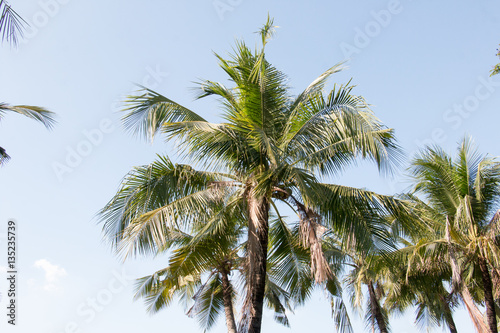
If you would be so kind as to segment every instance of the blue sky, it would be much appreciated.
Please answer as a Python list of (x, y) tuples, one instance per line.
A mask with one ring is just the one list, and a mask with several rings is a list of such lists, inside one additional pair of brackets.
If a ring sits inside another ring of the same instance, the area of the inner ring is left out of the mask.
[[(13, 158), (0, 172), (0, 233), (4, 231), (8, 219), (15, 218), (18, 224), (19, 297), (18, 327), (7, 327), (4, 319), (0, 320), (0, 329), (15, 332), (129, 332), (161, 330), (195, 332), (200, 331), (195, 320), (187, 318), (181, 306), (174, 306), (153, 316), (146, 315), (142, 302), (132, 302), (134, 280), (166, 265), (166, 257), (133, 260), (122, 263), (103, 240), (95, 214), (114, 194), (123, 176), (134, 166), (150, 163), (158, 152), (176, 158), (174, 146), (159, 139), (151, 145), (126, 133), (120, 123), (120, 101), (135, 89), (134, 84), (143, 84), (197, 111), (210, 120), (217, 121), (219, 112), (216, 101), (195, 101), (191, 88), (200, 79), (227, 82), (224, 73), (218, 69), (213, 51), (226, 56), (237, 37), (254, 46), (258, 41), (256, 34), (270, 13), (279, 29), (267, 49), (268, 60), (289, 75), (291, 86), (298, 92), (330, 66), (347, 59), (349, 68), (333, 77), (332, 83), (345, 83), (352, 77), (356, 93), (365, 97), (375, 113), (386, 125), (395, 129), (398, 139), (408, 158), (425, 143), (436, 143), (453, 153), (457, 143), (466, 133), (471, 135), (484, 153), (494, 156), (500, 155), (498, 127), (500, 99), (500, 77), (488, 78), (489, 71), (499, 60), (495, 55), (500, 39), (500, 4), (496, 1), (255, 1), (241, 0), (143, 1), (11, 0), (10, 4), (32, 25), (17, 50), (4, 45), (0, 48), (1, 102), (44, 106), (58, 114), (58, 125), (50, 132), (30, 120), (13, 114), (5, 117), (0, 124), (0, 143)], [(405, 163), (395, 177), (381, 177), (373, 164), (361, 163), (330, 181), (390, 194), (403, 191), (408, 185), (403, 175)], [(319, 290), (307, 304), (291, 316), (292, 332), (309, 330), (334, 331), (329, 305), (324, 294)], [(411, 312), (391, 321), (394, 332), (409, 333), (418, 331)], [(467, 314), (463, 310), (455, 316), (460, 332), (473, 332)], [(269, 312), (264, 319), (264, 331), (290, 332), (272, 321)], [(0, 307), (4, 309), (6, 280), (0, 280)], [(356, 332), (362, 332), (365, 324), (354, 314)], [(226, 330), (222, 320), (214, 332)], [(1, 255), (0, 266), (5, 266), (5, 255)], [(0, 238), (2, 253), (6, 241)]]

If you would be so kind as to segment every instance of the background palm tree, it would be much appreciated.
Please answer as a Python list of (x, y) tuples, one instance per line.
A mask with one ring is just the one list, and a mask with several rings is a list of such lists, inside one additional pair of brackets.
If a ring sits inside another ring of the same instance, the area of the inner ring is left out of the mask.
[[(476, 151), (470, 139), (466, 137), (459, 147), (457, 157), (453, 159), (439, 147), (427, 147), (412, 162), (410, 169), (415, 185), (414, 193), (423, 195), (427, 203), (420, 201), (418, 207), (418, 214), (420, 219), (433, 226), (433, 233), (408, 249), (412, 251), (410, 264), (446, 258), (452, 274), (452, 293), (458, 293), (464, 302), (478, 331), (497, 332), (497, 319), (492, 276), (498, 276), (500, 253), (498, 238), (499, 227), (500, 181), (500, 164), (495, 159), (483, 156)], [(479, 302), (485, 302), (487, 323), (483, 322), (483, 317), (476, 305)]]
[[(457, 296), (449, 292), (447, 287), (451, 281), (451, 268), (446, 259), (436, 252), (432, 252), (433, 256), (422, 253), (421, 260), (416, 260), (414, 251), (418, 247), (406, 240), (400, 240), (406, 247), (387, 256), (382, 262), (388, 272), (386, 283), (386, 297), (383, 306), (390, 312), (402, 313), (413, 306), (417, 306), (416, 317), (416, 322), (423, 329), (430, 329), (434, 326), (446, 325), (452, 333), (457, 333), (457, 328), (453, 318), (453, 311), (458, 304)], [(430, 249), (421, 247), (420, 252), (431, 251)], [(418, 240), (424, 242), (424, 236)]]
[(219, 201), (229, 210), (236, 206), (243, 207), (247, 221), (247, 286), (243, 325), (250, 332), (260, 332), (264, 297), (266, 289), (270, 214), (281, 216), (277, 203), (281, 202), (293, 209), (299, 217), (302, 243), (310, 252), (311, 274), (319, 285), (331, 279), (332, 275), (322, 250), (322, 236), (327, 229), (332, 229), (345, 243), (362, 242), (377, 230), (365, 216), (380, 214), (383, 208), (397, 210), (400, 206), (396, 200), (367, 191), (318, 182), (318, 177), (337, 173), (361, 157), (373, 160), (382, 169), (387, 170), (392, 167), (399, 153), (392, 130), (385, 128), (370, 110), (363, 98), (352, 94), (350, 85), (335, 87), (326, 96), (323, 91), (328, 78), (343, 68), (339, 65), (332, 67), (314, 81), (296, 97), (290, 95), (285, 75), (267, 62), (264, 50), (273, 32), (273, 22), (269, 19), (260, 32), (263, 48), (252, 51), (242, 42), (237, 42), (234, 54), (229, 61), (216, 54), (220, 66), (228, 75), (235, 87), (229, 88), (217, 82), (207, 81), (200, 83), (199, 98), (215, 95), (221, 99), (225, 122), (216, 124), (208, 122), (198, 114), (151, 90), (145, 88), (142, 94), (129, 97), (125, 126), (136, 133), (152, 139), (161, 130), (168, 140), (176, 138), (180, 152), (194, 163), (204, 166), (208, 171), (189, 171), (206, 178), (204, 182), (198, 182), (199, 178), (183, 178), (182, 183), (170, 184), (183, 190), (175, 193), (169, 188), (159, 201), (145, 201), (135, 193), (124, 194), (119, 192), (103, 211), (104, 228), (116, 244), (127, 244), (132, 252), (148, 251), (168, 246), (170, 227), (177, 223), (187, 224), (203, 216), (207, 229), (216, 228), (219, 223), (215, 215), (206, 209), (208, 202)]
[(389, 329), (389, 325), (388, 314), (382, 303), (386, 293), (385, 289), (386, 269), (384, 265), (384, 257), (389, 250), (394, 247), (390, 243), (390, 236), (387, 234), (380, 239), (373, 238), (371, 243), (367, 243), (356, 246), (347, 247), (333, 237), (326, 237), (325, 242), (328, 249), (326, 252), (328, 256), (333, 252), (337, 251), (339, 258), (342, 258), (343, 263), (342, 272), (344, 276), (343, 280), (346, 286), (347, 296), (350, 300), (351, 305), (357, 310), (363, 309), (363, 301), (367, 292), (367, 300), (365, 310), (365, 320), (368, 327), (369, 325), (374, 333), (377, 326), (379, 332), (383, 333), (387, 333)]
[(174, 249), (169, 258), (169, 266), (149, 276), (139, 279), (136, 297), (144, 298), (150, 312), (156, 312), (169, 305), (177, 294), (185, 304), (190, 306), (187, 314), (198, 319), (202, 327), (206, 330), (212, 327), (222, 309), (225, 313), (227, 329), (229, 333), (237, 333), (237, 327), (233, 309), (236, 292), (230, 280), (230, 275), (239, 269), (243, 269), (243, 260), (240, 255), (243, 250), (243, 244), (239, 243), (242, 232), (242, 225), (235, 218), (222, 214), (220, 218), (224, 219), (225, 228), (200, 235), (196, 230), (204, 227), (201, 223), (193, 226), (193, 233), (188, 233), (178, 229), (176, 237), (172, 237), (170, 247), (164, 250)]

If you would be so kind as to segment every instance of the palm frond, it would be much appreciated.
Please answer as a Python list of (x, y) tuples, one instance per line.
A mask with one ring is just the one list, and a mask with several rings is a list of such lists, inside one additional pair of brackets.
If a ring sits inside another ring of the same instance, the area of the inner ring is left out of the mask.
[(292, 125), (280, 144), (283, 150), (293, 157), (295, 163), (308, 169), (318, 171), (325, 174), (331, 174), (340, 171), (359, 157), (373, 159), (383, 171), (390, 171), (398, 162), (400, 158), (398, 147), (394, 139), (393, 131), (384, 127), (371, 111), (363, 98), (352, 94), (353, 86), (341, 86), (332, 90), (326, 98), (321, 93), (309, 99), (307, 104), (302, 106), (296, 117), (291, 119)]
[(342, 333), (354, 333), (348, 313), (347, 308), (341, 297), (336, 297), (331, 299), (332, 316), (333, 316), (337, 332)]
[(123, 111), (128, 113), (122, 118), (125, 128), (135, 134), (143, 137), (151, 141), (165, 123), (184, 121), (206, 121), (194, 112), (150, 89), (141, 86), (141, 90), (142, 94), (134, 95), (129, 96), (125, 102), (127, 107)]
[[(209, 184), (224, 178), (220, 174), (197, 171), (188, 166), (172, 163), (168, 157), (158, 156), (158, 160), (149, 165), (136, 168), (125, 177), (118, 192), (114, 197), (99, 213), (105, 233), (115, 248), (125, 247), (143, 252), (148, 252), (165, 247), (168, 239), (175, 238), (177, 233), (182, 232), (182, 223), (195, 219), (205, 219), (209, 213), (206, 209), (208, 201), (220, 200), (221, 191)], [(186, 214), (178, 214), (187, 209), (192, 213)]]
[(55, 115), (53, 112), (49, 111), (44, 108), (36, 106), (21, 105), (17, 105), (13, 106), (5, 103), (0, 103), (0, 119), (1, 121), (7, 112), (12, 112), (20, 114), (37, 121), (43, 124), (46, 128), (51, 129), (56, 122), (55, 119)]
[(27, 24), (26, 21), (19, 16), (5, 0), (0, 0), (0, 32), (2, 40), (11, 43), (11, 45), (16, 46), (18, 42), (19, 38), (23, 38), (23, 31)]
[(224, 308), (222, 287), (222, 283), (218, 275), (214, 274), (209, 280), (204, 286), (204, 287), (195, 299), (195, 303), (192, 308), (188, 311), (188, 315), (195, 316), (200, 324), (200, 326), (207, 330), (211, 329), (217, 320), (218, 316), (222, 312)]
[(4, 165), (4, 164), (10, 160), (10, 156), (6, 153), (6, 150), (2, 147), (0, 147), (0, 166)]

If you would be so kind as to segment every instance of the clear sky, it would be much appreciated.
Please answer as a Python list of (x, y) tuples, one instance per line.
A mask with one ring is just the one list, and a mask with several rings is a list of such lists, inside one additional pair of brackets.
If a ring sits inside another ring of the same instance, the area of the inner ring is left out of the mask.
[[(356, 93), (364, 96), (385, 124), (396, 129), (397, 137), (408, 157), (425, 143), (437, 143), (453, 153), (457, 143), (466, 133), (474, 137), (482, 152), (495, 156), (500, 155), (499, 138), (500, 76), (489, 79), (489, 71), (499, 60), (495, 55), (500, 39), (500, 3), (496, 1), (397, 1), (263, 1), (235, 0), (149, 1), (10, 0), (10, 4), (32, 25), (17, 50), (3, 44), (0, 50), (0, 102), (44, 106), (58, 114), (58, 125), (50, 132), (31, 120), (10, 113), (0, 123), (0, 145), (6, 149), (13, 159), (0, 170), (0, 264), (5, 270), (5, 233), (7, 220), (14, 218), (18, 224), (19, 297), (18, 324), (15, 328), (6, 325), (6, 280), (0, 278), (0, 330), (9, 332), (82, 333), (169, 331), (199, 332), (198, 323), (184, 315), (184, 307), (175, 305), (153, 316), (146, 315), (142, 302), (132, 300), (134, 278), (144, 276), (166, 265), (166, 257), (132, 260), (123, 264), (104, 241), (95, 214), (115, 193), (123, 176), (134, 166), (150, 163), (158, 152), (176, 159), (174, 147), (159, 140), (152, 145), (126, 134), (120, 123), (120, 101), (135, 88), (134, 84), (144, 84), (216, 121), (219, 113), (215, 101), (194, 101), (191, 89), (199, 78), (227, 82), (224, 73), (218, 69), (213, 51), (224, 55), (231, 50), (235, 38), (243, 38), (250, 46), (259, 42), (255, 34), (270, 13), (279, 29), (266, 51), (269, 61), (289, 75), (290, 85), (300, 91), (324, 70), (347, 58), (349, 69), (334, 76), (332, 82), (345, 83), (352, 77)], [(373, 164), (362, 163), (330, 181), (390, 194), (402, 191), (408, 186), (401, 172), (392, 177), (381, 177)], [(320, 289), (306, 305), (291, 315), (292, 332), (317, 331), (334, 332), (329, 303)], [(407, 315), (391, 320), (393, 332), (410, 333), (417, 332), (411, 310)], [(464, 310), (454, 315), (461, 333), (474, 331)], [(269, 312), (264, 317), (264, 332), (291, 332), (274, 323)], [(355, 332), (362, 332), (365, 324), (354, 314)], [(222, 333), (226, 328), (222, 316), (220, 323), (213, 331)]]

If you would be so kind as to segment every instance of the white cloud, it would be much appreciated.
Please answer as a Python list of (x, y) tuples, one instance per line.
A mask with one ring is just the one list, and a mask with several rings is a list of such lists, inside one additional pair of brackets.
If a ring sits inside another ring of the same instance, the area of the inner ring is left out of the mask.
[(57, 284), (61, 278), (67, 275), (65, 269), (51, 263), (45, 259), (41, 259), (36, 261), (34, 265), (35, 267), (43, 269), (45, 273), (45, 280), (43, 288), (48, 291), (57, 289)]

